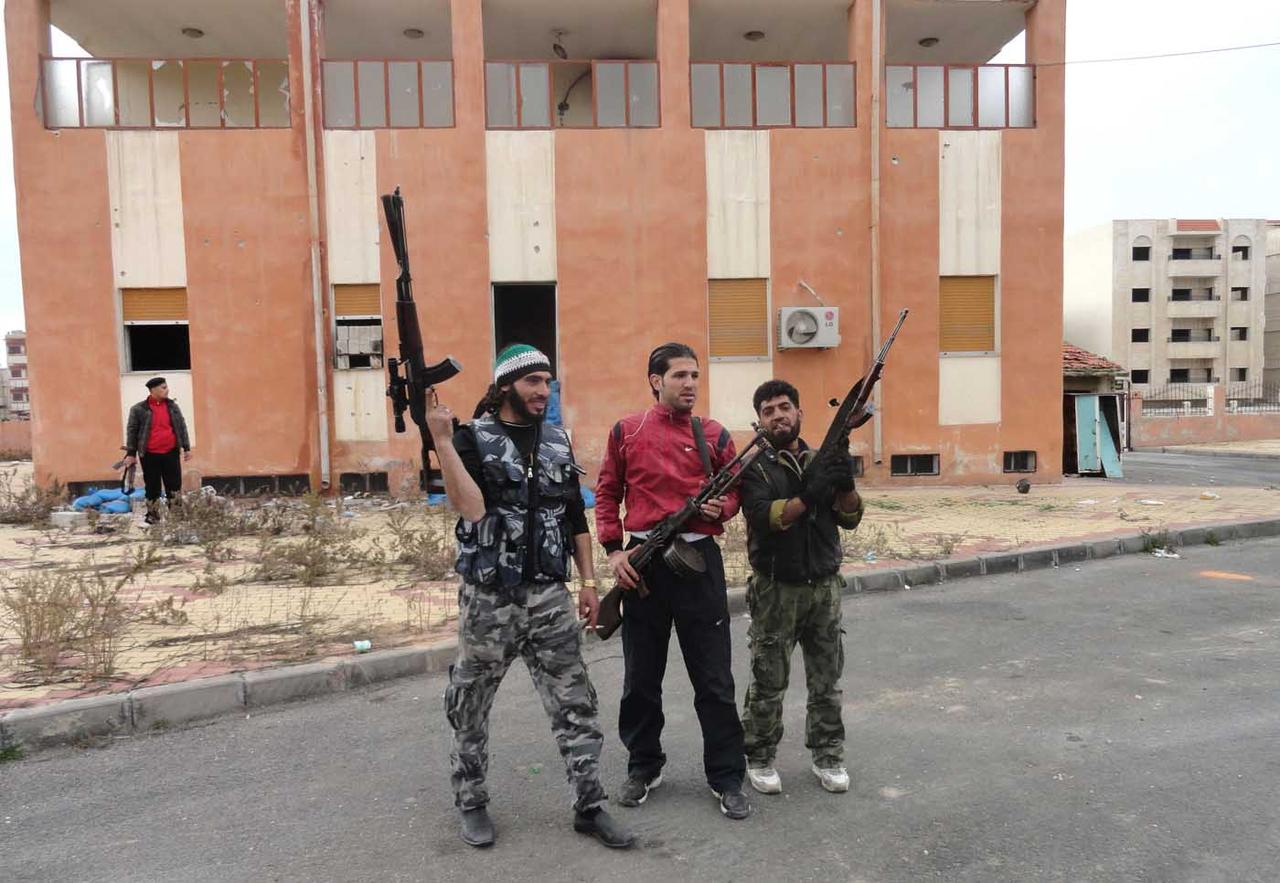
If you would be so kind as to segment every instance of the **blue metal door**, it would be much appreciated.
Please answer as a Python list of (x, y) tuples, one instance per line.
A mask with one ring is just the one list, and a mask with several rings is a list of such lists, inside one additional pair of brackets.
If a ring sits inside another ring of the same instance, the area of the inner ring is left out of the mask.
[(1075, 405), (1077, 448), (1077, 470), (1082, 473), (1102, 471), (1102, 467), (1099, 447), (1099, 405), (1097, 396), (1080, 395), (1075, 397)]

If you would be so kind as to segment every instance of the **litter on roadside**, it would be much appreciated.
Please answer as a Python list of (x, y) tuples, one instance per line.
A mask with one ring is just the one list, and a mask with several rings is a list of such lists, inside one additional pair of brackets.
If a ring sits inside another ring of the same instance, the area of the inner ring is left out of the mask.
[(1143, 499), (1137, 501), (1140, 505), (1157, 506), (1162, 506), (1166, 504), (1162, 501), (1150, 499)]
[(1083, 500), (1077, 501), (1076, 505), (1082, 506), (1091, 505), (1095, 505), (1100, 501), (1092, 499), (1087, 499)]
[(1200, 494), (1200, 500), (1220, 500), (1221, 496), (1214, 492), (1209, 491), (1205, 491)]
[(1157, 548), (1152, 551), (1152, 557), (1178, 559), (1181, 557), (1178, 553), (1166, 548)]

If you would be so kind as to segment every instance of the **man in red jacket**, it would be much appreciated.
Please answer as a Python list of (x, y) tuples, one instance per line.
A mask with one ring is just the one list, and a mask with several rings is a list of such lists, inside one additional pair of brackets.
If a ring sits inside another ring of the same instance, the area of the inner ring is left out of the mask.
[[(628, 775), (617, 800), (623, 806), (639, 806), (659, 783), (665, 758), (660, 739), (663, 726), (662, 685), (673, 624), (694, 692), (694, 704), (703, 734), (705, 776), (728, 818), (745, 819), (752, 809), (742, 789), (745, 772), (743, 731), (735, 704), (725, 577), (720, 550), (714, 539), (740, 508), (736, 491), (708, 502), (682, 537), (705, 558), (706, 572), (681, 578), (657, 557), (643, 575), (647, 597), (630, 591), (623, 602), (622, 632), (625, 674), (619, 719), (620, 736), (629, 752)], [(630, 551), (668, 514), (681, 508), (700, 488), (709, 470), (719, 470), (736, 455), (729, 433), (718, 422), (692, 417), (701, 377), (696, 353), (685, 344), (669, 343), (654, 349), (649, 358), (648, 381), (656, 402), (649, 410), (623, 418), (611, 430), (596, 490), (597, 537), (609, 554), (609, 565), (622, 587), (633, 590), (642, 578), (629, 563)], [(630, 545), (624, 550), (624, 531), (630, 534)], [(625, 503), (625, 524), (618, 516)]]

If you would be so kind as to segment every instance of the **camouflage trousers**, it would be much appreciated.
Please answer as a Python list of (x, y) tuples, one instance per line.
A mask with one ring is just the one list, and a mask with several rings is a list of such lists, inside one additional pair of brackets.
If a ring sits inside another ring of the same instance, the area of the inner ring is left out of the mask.
[(843, 580), (838, 574), (810, 585), (779, 582), (755, 571), (748, 581), (747, 599), (751, 620), (749, 631), (751, 669), (742, 718), (747, 759), (751, 766), (771, 766), (783, 734), (783, 700), (790, 676), (791, 655), (798, 642), (802, 650), (808, 691), (805, 743), (818, 767), (836, 767), (843, 763), (844, 729), (841, 715), (842, 693), (840, 682), (844, 661), (841, 596)]
[(495, 694), (515, 656), (522, 657), (547, 713), (575, 795), (574, 809), (583, 811), (602, 804), (607, 798), (599, 779), (599, 759), (604, 738), (597, 716), (597, 697), (581, 655), (579, 626), (573, 601), (563, 583), (525, 584), (508, 590), (483, 588), (464, 583), (460, 589), (458, 651), (445, 696), (446, 715), (455, 732), (451, 754), (452, 780), (456, 805), (464, 810), (487, 805), (489, 797), (485, 782), (488, 764), (488, 721)]

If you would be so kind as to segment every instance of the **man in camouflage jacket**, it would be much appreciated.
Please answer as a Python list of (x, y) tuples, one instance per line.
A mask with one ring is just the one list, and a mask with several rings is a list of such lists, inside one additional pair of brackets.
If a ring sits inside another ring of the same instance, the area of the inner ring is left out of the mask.
[(751, 672), (742, 715), (748, 779), (757, 792), (779, 794), (783, 785), (773, 763), (782, 734), (783, 699), (789, 680), (791, 654), (798, 642), (803, 654), (808, 692), (805, 745), (813, 755), (812, 771), (826, 791), (843, 792), (849, 789), (849, 776), (843, 765), (844, 734), (840, 682), (844, 659), (841, 624), (843, 579), (839, 572), (842, 555), (838, 528), (853, 530), (861, 520), (864, 506), (854, 486), (852, 462), (845, 452), (830, 461), (818, 459), (799, 436), (802, 416), (797, 389), (786, 381), (772, 380), (761, 385), (752, 397), (755, 410), (777, 453), (755, 459), (741, 482), (742, 509), (746, 520), (751, 571), (747, 598), (750, 615)]
[[(498, 354), (493, 382), (472, 423), (455, 429), (452, 411), (437, 405), (428, 415), (450, 501), (461, 514), (456, 531), (460, 551), (456, 567), (460, 575), (458, 652), (445, 697), (446, 713), (454, 731), (451, 778), (462, 822), (461, 839), (473, 846), (491, 846), (496, 834), (487, 810), (488, 717), (499, 684), (516, 655), (522, 656), (549, 717), (575, 793), (573, 828), (617, 849), (631, 846), (635, 840), (602, 808), (607, 798), (598, 774), (603, 737), (597, 715), (597, 697), (581, 654), (578, 613), (594, 627), (598, 610), (589, 532), (574, 459), (567, 435), (561, 428), (543, 424), (552, 376), (548, 358), (529, 345), (511, 345)], [(577, 612), (567, 588), (572, 555), (582, 575)]]

